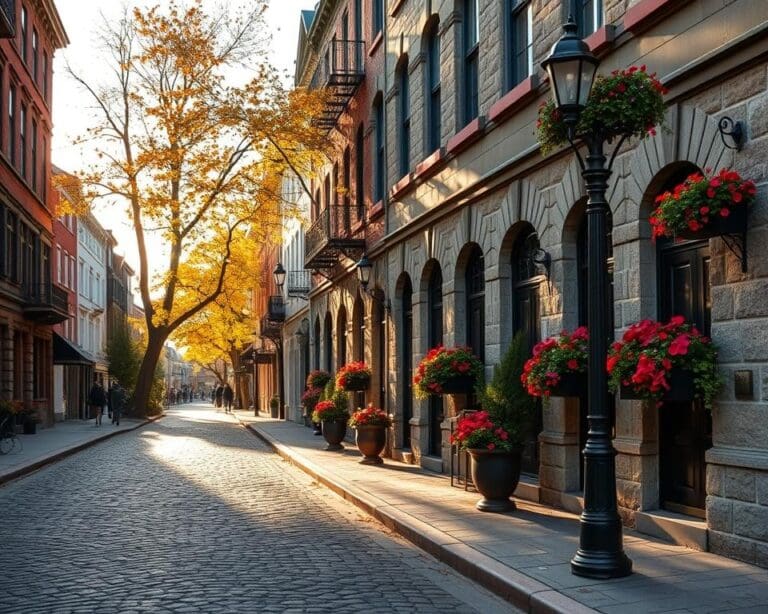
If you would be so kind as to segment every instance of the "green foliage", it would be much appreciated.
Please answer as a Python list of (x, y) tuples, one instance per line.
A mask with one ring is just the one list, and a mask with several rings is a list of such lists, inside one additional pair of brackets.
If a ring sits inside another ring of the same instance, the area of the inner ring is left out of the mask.
[(437, 346), (429, 351), (417, 367), (413, 380), (415, 387), (414, 391), (417, 398), (425, 399), (434, 394), (442, 394), (444, 385), (449, 381), (461, 377), (471, 377), (476, 390), (482, 390), (483, 374), (483, 365), (469, 347), (444, 348), (443, 346)]
[(334, 395), (336, 391), (334, 378), (329, 378), (326, 383), (320, 396), (321, 401), (331, 400)]
[(521, 381), (524, 365), (528, 355), (527, 340), (522, 333), (516, 334), (501, 361), (495, 368), (493, 377), (481, 397), (483, 407), (488, 413), (492, 421), (502, 427), (508, 434), (510, 443), (519, 446), (523, 444), (533, 424), (538, 407), (536, 400), (527, 393)]
[(314, 422), (332, 421), (342, 421), (346, 422), (349, 418), (349, 398), (347, 393), (340, 390), (336, 390), (331, 394), (330, 398), (318, 402), (311, 417)]
[(109, 373), (111, 377), (119, 381), (121, 385), (129, 395), (133, 394), (136, 384), (143, 353), (137, 342), (132, 339), (129, 326), (123, 322), (116, 325), (111, 336), (108, 340), (106, 351), (109, 364)]

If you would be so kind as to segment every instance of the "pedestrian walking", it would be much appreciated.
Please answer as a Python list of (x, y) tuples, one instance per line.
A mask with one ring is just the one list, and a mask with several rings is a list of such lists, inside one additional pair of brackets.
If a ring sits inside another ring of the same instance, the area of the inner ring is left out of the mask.
[(111, 412), (112, 424), (119, 426), (120, 422), (120, 418), (125, 406), (126, 396), (125, 390), (121, 387), (119, 383), (115, 382), (110, 389), (109, 399), (111, 407)]
[(97, 376), (95, 374), (93, 383), (89, 393), (89, 404), (91, 408), (91, 412), (95, 415), (95, 426), (101, 426), (102, 415), (104, 406), (108, 403), (104, 389)]
[(223, 389), (223, 393), (222, 395), (226, 413), (228, 413), (232, 411), (233, 400), (234, 396), (233, 390), (228, 382), (226, 383)]
[(215, 406), (219, 409), (222, 405), (224, 388), (220, 383), (215, 390)]

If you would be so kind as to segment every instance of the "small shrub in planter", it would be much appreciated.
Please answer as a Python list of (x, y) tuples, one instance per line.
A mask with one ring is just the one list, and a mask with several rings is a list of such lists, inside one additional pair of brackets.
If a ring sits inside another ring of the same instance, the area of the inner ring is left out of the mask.
[[(609, 388), (613, 391), (622, 390), (622, 396), (651, 400), (660, 404), (673, 387), (673, 378), (681, 377), (683, 373), (690, 374), (692, 383), (689, 400), (700, 397), (707, 408), (711, 408), (712, 402), (720, 388), (721, 382), (716, 369), (716, 349), (711, 340), (702, 334), (681, 316), (673, 316), (667, 324), (646, 319), (633, 325), (624, 333), (622, 340), (614, 343), (609, 352), (606, 365), (609, 376)], [(679, 393), (674, 400), (682, 400)]]
[(654, 239), (658, 237), (706, 238), (726, 234), (745, 226), (747, 211), (754, 201), (756, 193), (755, 184), (751, 181), (742, 179), (737, 171), (722, 169), (718, 175), (709, 178), (698, 172), (688, 176), (684, 182), (656, 197), (656, 208), (651, 215), (652, 235)]
[(306, 388), (310, 389), (315, 388), (323, 389), (332, 378), (329, 372), (322, 370), (314, 370), (307, 375)]
[(330, 399), (321, 400), (316, 405), (312, 415), (314, 421), (322, 425), (322, 433), (328, 444), (325, 450), (343, 450), (341, 442), (344, 438), (349, 417), (348, 404), (348, 398), (346, 393), (342, 391), (335, 391)]
[(364, 456), (361, 464), (379, 464), (383, 462), (380, 455), (386, 444), (386, 429), (392, 425), (392, 420), (386, 412), (370, 405), (363, 409), (359, 409), (353, 413), (348, 422), (349, 426), (356, 429), (356, 443), (360, 451)]
[(586, 327), (579, 327), (571, 333), (564, 331), (557, 336), (549, 338), (536, 344), (533, 349), (533, 356), (526, 362), (520, 379), (525, 386), (528, 394), (538, 397), (561, 396), (577, 396), (586, 384), (586, 375), (588, 360), (588, 332)]
[(365, 390), (369, 387), (371, 376), (371, 369), (363, 362), (353, 362), (345, 365), (337, 372), (335, 381), (337, 390), (356, 391)]
[[(604, 136), (609, 139), (621, 136), (643, 138), (657, 134), (655, 127), (663, 123), (666, 110), (662, 96), (668, 91), (658, 80), (655, 73), (648, 74), (645, 65), (639, 67), (633, 66), (625, 70), (612, 72), (610, 76), (598, 75), (595, 79), (588, 101), (580, 116), (575, 137), (601, 129)], [(567, 130), (553, 99), (541, 105), (537, 122), (537, 136), (544, 154), (568, 142)]]
[(429, 351), (418, 366), (413, 381), (416, 389), (415, 393), (418, 398), (426, 398), (430, 395), (465, 393), (470, 393), (473, 389), (480, 392), (483, 379), (483, 365), (468, 347), (445, 348), (441, 346), (437, 346)]
[(269, 402), (270, 408), (270, 414), (272, 418), (277, 418), (279, 415), (279, 407), (280, 403), (279, 396), (273, 395)]

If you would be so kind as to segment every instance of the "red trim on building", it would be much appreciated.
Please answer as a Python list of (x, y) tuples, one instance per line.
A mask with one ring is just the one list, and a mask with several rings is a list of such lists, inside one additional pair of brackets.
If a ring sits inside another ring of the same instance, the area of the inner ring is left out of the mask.
[(466, 148), (482, 136), (484, 127), (484, 121), (482, 117), (477, 117), (470, 122), (452, 137), (448, 140), (447, 147), (448, 154), (456, 154)]
[(538, 79), (536, 75), (531, 75), (517, 85), (505, 95), (491, 106), (489, 113), (489, 120), (498, 123), (510, 116), (513, 112), (517, 110), (518, 105), (523, 106), (531, 95), (535, 93), (538, 85)]
[(623, 24), (625, 30), (637, 34), (650, 27), (654, 23), (672, 12), (688, 4), (688, 0), (642, 0), (627, 10), (624, 17)]

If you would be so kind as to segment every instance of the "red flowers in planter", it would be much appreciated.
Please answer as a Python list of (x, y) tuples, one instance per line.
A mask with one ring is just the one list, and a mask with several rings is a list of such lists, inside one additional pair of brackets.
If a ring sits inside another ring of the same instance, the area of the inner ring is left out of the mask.
[(341, 391), (336, 391), (332, 398), (319, 401), (315, 406), (312, 415), (313, 422), (334, 421), (341, 421), (345, 422), (349, 419), (348, 405), (348, 398), (346, 393)]
[(456, 429), (451, 438), (451, 443), (458, 443), (462, 449), (480, 449), (510, 451), (514, 448), (509, 439), (509, 434), (503, 428), (492, 421), (487, 411), (478, 411), (466, 414), (458, 420)]
[(671, 373), (673, 369), (690, 372), (693, 377), (693, 396), (701, 397), (707, 407), (711, 407), (712, 400), (719, 390), (720, 381), (715, 368), (716, 350), (710, 339), (702, 334), (681, 316), (674, 316), (666, 323), (644, 320), (633, 325), (624, 333), (622, 340), (611, 345), (606, 365), (609, 376), (609, 388), (614, 391), (624, 387), (629, 388), (641, 398), (659, 402), (671, 388)]
[(392, 425), (392, 420), (386, 412), (379, 408), (377, 408), (370, 404), (365, 408), (354, 411), (347, 424), (351, 427), (355, 428), (363, 426), (381, 426), (388, 427)]
[(321, 370), (314, 370), (307, 375), (306, 386), (308, 388), (318, 388), (323, 389), (330, 380), (331, 376), (327, 371)]
[(414, 375), (413, 382), (416, 387), (416, 395), (420, 398), (426, 398), (431, 394), (443, 394), (445, 386), (453, 380), (464, 377), (471, 379), (475, 388), (482, 379), (482, 364), (469, 347), (458, 347), (447, 349), (442, 346), (437, 346), (429, 351), (419, 364)]
[(339, 369), (336, 375), (336, 388), (342, 390), (363, 390), (367, 388), (371, 377), (371, 369), (363, 362), (353, 362), (345, 365)]
[(728, 218), (737, 209), (749, 207), (755, 199), (756, 187), (752, 181), (742, 179), (737, 171), (722, 169), (718, 175), (709, 178), (698, 172), (690, 174), (684, 182), (661, 194), (655, 198), (656, 207), (650, 218), (653, 239), (700, 232), (716, 222), (720, 218)]
[(533, 349), (533, 356), (525, 363), (521, 380), (528, 393), (533, 396), (548, 397), (558, 385), (563, 374), (568, 372), (577, 373), (586, 372), (588, 360), (587, 346), (588, 338), (588, 331), (586, 327), (579, 327), (571, 333), (564, 331), (557, 336), (549, 338), (536, 344)]

